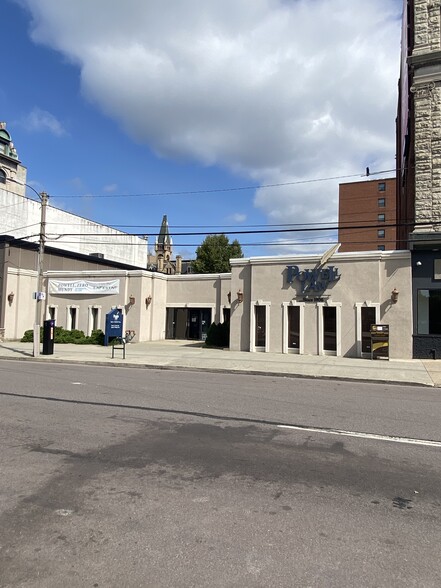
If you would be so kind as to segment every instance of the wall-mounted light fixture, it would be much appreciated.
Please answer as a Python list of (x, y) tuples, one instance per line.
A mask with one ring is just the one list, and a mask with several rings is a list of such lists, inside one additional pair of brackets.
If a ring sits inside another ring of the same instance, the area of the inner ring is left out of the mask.
[(391, 301), (393, 304), (397, 303), (399, 294), (399, 291), (395, 288), (394, 288), (391, 293)]
[(152, 296), (150, 295), (148, 295), (145, 300), (146, 307), (147, 306), (149, 306), (151, 304), (152, 300)]
[(135, 305), (136, 300), (134, 296), (132, 295), (130, 295), (129, 299), (129, 303), (131, 306)]
[(14, 292), (10, 292), (7, 297), (9, 304), (12, 304), (15, 295)]
[(417, 261), (416, 264), (416, 266), (420, 267), (421, 265), (422, 267), (422, 262), (421, 261)]
[(230, 290), (227, 294), (228, 303), (231, 303), (231, 292)]
[(244, 298), (244, 296), (243, 292), (239, 289), (237, 293), (237, 299), (239, 303), (242, 303)]

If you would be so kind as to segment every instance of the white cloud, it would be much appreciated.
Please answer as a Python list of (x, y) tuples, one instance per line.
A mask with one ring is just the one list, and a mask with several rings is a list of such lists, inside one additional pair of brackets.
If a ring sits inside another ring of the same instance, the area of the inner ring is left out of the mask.
[(54, 115), (49, 112), (36, 107), (34, 107), (31, 112), (22, 119), (20, 124), (27, 130), (33, 132), (48, 132), (58, 137), (66, 135), (66, 131)]
[[(368, 164), (372, 171), (394, 167), (394, 126), (398, 70), (401, 3), (396, 0), (197, 0), (174, 1), (132, 0), (108, 5), (108, 0), (20, 0), (33, 12), (33, 39), (60, 51), (80, 68), (83, 94), (109, 116), (118, 121), (132, 137), (151, 146), (161, 156), (199, 161), (207, 165), (218, 164), (262, 184), (299, 181), (313, 178), (362, 173)], [(274, 222), (288, 222), (335, 219), (337, 213), (338, 181), (257, 190), (255, 204)]]
[(116, 185), (115, 183), (106, 185), (103, 187), (103, 191), (106, 193), (115, 193), (118, 188), (117, 184)]
[(244, 223), (246, 220), (247, 219), (247, 215), (243, 213), (234, 213), (228, 217), (228, 221), (236, 223)]

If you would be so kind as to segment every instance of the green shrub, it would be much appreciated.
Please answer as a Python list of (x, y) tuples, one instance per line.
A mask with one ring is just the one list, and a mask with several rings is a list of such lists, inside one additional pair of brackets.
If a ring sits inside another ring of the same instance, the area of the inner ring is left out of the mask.
[(218, 323), (220, 324), (212, 323), (207, 331), (206, 345), (210, 347), (229, 347), (229, 336), (230, 332), (229, 321), (224, 323)]
[[(62, 327), (55, 327), (54, 334), (54, 344), (65, 344), (69, 343), (78, 344), (85, 344), (104, 345), (104, 333), (100, 330), (96, 330), (92, 332), (91, 336), (85, 336), (84, 332), (79, 330), (66, 330)], [(26, 330), (21, 340), (23, 342), (33, 342), (33, 330)], [(40, 340), (43, 341), (43, 327), (40, 330)]]

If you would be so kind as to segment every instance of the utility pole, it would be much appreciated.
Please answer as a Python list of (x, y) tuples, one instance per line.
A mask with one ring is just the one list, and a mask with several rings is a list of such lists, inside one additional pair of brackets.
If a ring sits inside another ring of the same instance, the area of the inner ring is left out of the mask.
[(37, 283), (36, 300), (35, 317), (33, 333), (33, 356), (36, 357), (40, 355), (40, 325), (42, 312), (43, 284), (43, 269), (44, 249), (46, 237), (46, 209), (49, 197), (46, 192), (42, 192), (39, 196), (41, 201), (41, 212), (40, 229), (37, 272)]

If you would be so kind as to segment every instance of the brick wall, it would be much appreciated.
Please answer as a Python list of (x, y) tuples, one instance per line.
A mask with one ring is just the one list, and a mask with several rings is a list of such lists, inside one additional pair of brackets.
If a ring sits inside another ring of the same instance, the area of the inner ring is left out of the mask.
[[(339, 189), (339, 235), (338, 239), (341, 244), (340, 252), (377, 250), (381, 248), (385, 250), (396, 250), (397, 233), (396, 228), (396, 183), (394, 178), (379, 179), (375, 178), (368, 181), (340, 184)], [(379, 199), (384, 199), (384, 206), (379, 205)], [(384, 231), (384, 237), (380, 237), (378, 231)], [(384, 221), (379, 219), (379, 215), (384, 215)]]

